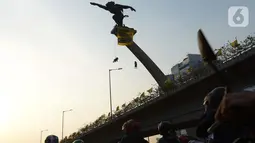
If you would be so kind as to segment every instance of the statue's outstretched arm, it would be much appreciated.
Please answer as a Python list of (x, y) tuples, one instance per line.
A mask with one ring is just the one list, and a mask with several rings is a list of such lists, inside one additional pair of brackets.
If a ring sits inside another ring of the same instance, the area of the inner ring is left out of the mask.
[(98, 7), (103, 9), (108, 10), (106, 6), (96, 3), (92, 2), (89, 3), (92, 5), (98, 6)]
[(136, 11), (133, 7), (125, 5), (116, 4), (114, 5), (122, 8), (125, 9), (131, 9), (132, 11)]

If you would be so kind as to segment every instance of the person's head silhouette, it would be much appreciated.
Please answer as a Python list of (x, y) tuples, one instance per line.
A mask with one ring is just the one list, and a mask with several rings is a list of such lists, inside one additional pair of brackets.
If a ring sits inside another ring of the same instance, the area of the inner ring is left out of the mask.
[(55, 135), (50, 135), (48, 136), (47, 136), (46, 140), (45, 138), (45, 143), (59, 143), (59, 138)]
[(107, 3), (106, 2), (106, 7), (111, 8), (115, 5), (115, 2), (111, 1)]

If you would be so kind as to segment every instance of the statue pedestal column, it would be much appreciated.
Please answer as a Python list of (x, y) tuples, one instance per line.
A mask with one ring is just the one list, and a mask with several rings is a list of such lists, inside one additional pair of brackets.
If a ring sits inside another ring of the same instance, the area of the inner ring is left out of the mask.
[(134, 35), (135, 35), (137, 31), (135, 29), (126, 27), (120, 27), (116, 26), (112, 29), (111, 34), (113, 34), (117, 37), (118, 41), (118, 45), (122, 46), (126, 46), (132, 44)]
[[(165, 84), (166, 79), (167, 79), (165, 75), (159, 68), (150, 58), (133, 40), (129, 41), (128, 42), (123, 44), (124, 45), (130, 50), (145, 67), (153, 77), (161, 88), (166, 91)], [(116, 26), (112, 29), (111, 34), (115, 35), (118, 39), (122, 37), (123, 36), (124, 38), (130, 36), (134, 36), (137, 32), (135, 29), (126, 27), (118, 27)]]

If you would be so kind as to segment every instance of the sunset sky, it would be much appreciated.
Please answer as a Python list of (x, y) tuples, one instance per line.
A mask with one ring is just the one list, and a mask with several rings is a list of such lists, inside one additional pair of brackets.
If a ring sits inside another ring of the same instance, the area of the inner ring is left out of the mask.
[[(133, 62), (138, 59), (125, 47), (117, 46), (117, 39), (110, 32), (114, 25), (111, 13), (98, 8), (91, 6), (87, 0), (0, 0), (0, 7), (0, 109), (0, 143), (25, 143), (40, 142), (40, 130), (45, 129), (50, 130), (44, 133), (43, 137), (49, 134), (55, 134), (61, 137), (61, 117), (62, 111), (72, 108), (74, 110), (65, 114), (65, 135), (67, 136), (77, 130), (85, 124), (91, 122), (101, 115), (109, 112), (109, 99), (108, 68), (120, 68), (124, 70), (112, 72), (112, 92), (114, 108), (128, 102), (137, 96), (139, 92), (143, 92), (156, 83), (140, 62), (138, 62), (138, 69), (134, 69)], [(234, 40), (235, 36), (242, 41), (246, 36), (255, 32), (255, 0), (244, 0), (208, 1), (200, 0), (193, 1), (175, 0), (117, 0), (120, 4), (132, 5), (138, 12), (128, 10), (124, 12), (130, 16), (124, 20), (125, 24), (138, 30), (134, 40), (152, 59), (162, 70), (165, 74), (169, 74), (172, 66), (183, 59), (187, 53), (198, 53), (196, 35), (199, 28), (203, 29), (212, 46), (217, 49), (229, 40)], [(245, 28), (229, 28), (227, 14), (229, 6), (248, 6), (250, 14), (250, 25)], [(115, 56), (119, 56), (119, 62), (113, 64), (112, 61)], [(94, 0), (94, 2), (105, 4), (106, 0)]]

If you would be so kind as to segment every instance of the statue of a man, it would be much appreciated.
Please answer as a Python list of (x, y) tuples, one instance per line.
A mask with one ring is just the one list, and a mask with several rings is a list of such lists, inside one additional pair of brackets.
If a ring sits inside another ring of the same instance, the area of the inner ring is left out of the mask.
[(128, 9), (128, 8), (132, 10), (132, 11), (136, 11), (133, 7), (124, 5), (116, 4), (114, 4), (116, 3), (112, 1), (107, 3), (106, 4), (105, 6), (103, 5), (92, 2), (89, 3), (92, 5), (94, 5), (106, 10), (115, 15), (112, 16), (114, 17), (112, 17), (118, 26), (124, 26), (123, 23), (123, 21), (124, 17), (128, 17), (128, 15), (124, 15), (123, 13), (123, 9)]

